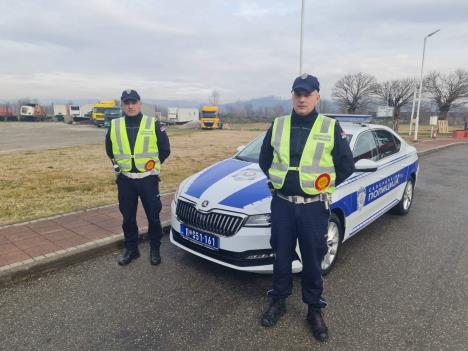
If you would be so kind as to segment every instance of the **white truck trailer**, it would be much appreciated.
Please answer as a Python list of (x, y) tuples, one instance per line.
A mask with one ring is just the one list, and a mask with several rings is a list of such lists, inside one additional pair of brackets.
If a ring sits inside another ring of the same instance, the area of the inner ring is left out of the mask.
[(198, 108), (185, 108), (173, 107), (169, 107), (168, 110), (168, 115), (167, 122), (173, 124), (182, 124), (193, 121), (198, 121), (199, 119), (199, 112)]
[(59, 120), (63, 120), (64, 116), (70, 115), (69, 114), (69, 112), (68, 105), (64, 104), (54, 104), (53, 107), (53, 112), (55, 117)]

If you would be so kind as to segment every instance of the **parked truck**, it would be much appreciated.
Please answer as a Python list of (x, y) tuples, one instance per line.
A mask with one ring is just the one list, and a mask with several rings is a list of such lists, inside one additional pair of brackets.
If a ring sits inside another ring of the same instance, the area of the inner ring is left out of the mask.
[(30, 104), (26, 104), (21, 106), (20, 108), (20, 112), (18, 118), (21, 121), (40, 121), (45, 119), (46, 117), (46, 112), (44, 106), (39, 105), (39, 104), (32, 103)]
[(222, 129), (222, 123), (220, 122), (219, 115), (219, 107), (217, 106), (212, 106), (208, 105), (202, 107), (200, 115), (200, 128), (203, 129)]
[(63, 121), (65, 117), (65, 116), (69, 115), (69, 110), (68, 105), (64, 104), (53, 104), (53, 112), (55, 119), (59, 120), (57, 121)]
[(0, 107), (0, 120), (5, 121), (12, 120), (16, 120), (17, 118), (14, 108), (11, 105), (7, 104), (1, 104)]
[(198, 121), (199, 119), (199, 112), (197, 108), (185, 108), (173, 107), (169, 107), (168, 110), (168, 117), (166, 122), (170, 123), (171, 124), (182, 124), (187, 123), (193, 121)]
[(104, 125), (105, 117), (105, 113), (107, 109), (114, 109), (118, 106), (117, 105), (115, 100), (106, 100), (98, 102), (94, 105), (91, 116), (92, 123), (99, 127), (103, 126)]
[(80, 105), (69, 105), (69, 108), (70, 116), (74, 119), (81, 117)]
[(108, 108), (105, 110), (104, 117), (104, 127), (110, 128), (111, 122), (114, 119), (122, 117), (122, 112), (120, 108), (121, 107), (116, 107), (112, 108)]

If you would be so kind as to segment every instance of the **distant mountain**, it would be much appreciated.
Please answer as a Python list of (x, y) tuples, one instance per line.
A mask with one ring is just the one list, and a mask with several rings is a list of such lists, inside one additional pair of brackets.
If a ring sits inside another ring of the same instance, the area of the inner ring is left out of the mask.
[(221, 104), (221, 107), (232, 107), (234, 108), (247, 105), (254, 109), (267, 108), (272, 108), (280, 106), (286, 111), (291, 108), (291, 103), (290, 99), (283, 99), (273, 96), (266, 96), (268, 97), (263, 97), (246, 100), (240, 100), (236, 102), (231, 103)]
[[(221, 103), (220, 106), (222, 111), (246, 108), (257, 111), (263, 109), (275, 109), (282, 108), (285, 112), (289, 112), (291, 109), (291, 100), (273, 96), (266, 96), (257, 98), (226, 103)], [(201, 106), (206, 105), (208, 101), (184, 100), (152, 99), (144, 99), (143, 101), (147, 108), (154, 107), (161, 111), (163, 111), (169, 107), (201, 108)], [(81, 106), (93, 104), (99, 101), (99, 99), (49, 99), (47, 100), (41, 100), (40, 103), (45, 105), (58, 104), (64, 104), (73, 103)], [(338, 108), (334, 102), (330, 100), (322, 99), (323, 112), (337, 112)]]

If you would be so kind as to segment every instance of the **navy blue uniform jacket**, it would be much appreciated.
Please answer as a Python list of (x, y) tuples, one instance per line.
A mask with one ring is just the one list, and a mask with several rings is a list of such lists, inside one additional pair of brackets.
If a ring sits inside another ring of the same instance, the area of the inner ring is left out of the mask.
[[(161, 127), (159, 121), (155, 121), (155, 128), (157, 135), (157, 142), (159, 153), (159, 157), (161, 164), (165, 161), (170, 154), (170, 148), (169, 139), (165, 130), (161, 130)], [(135, 143), (141, 121), (142, 116), (141, 112), (139, 115), (132, 117), (125, 116), (125, 120), (127, 133), (129, 139), (130, 147), (133, 154)], [(109, 158), (113, 159), (114, 157), (112, 149), (112, 144), (110, 138), (110, 127), (106, 135), (106, 152)], [(134, 160), (132, 160), (132, 173), (139, 173), (138, 169), (135, 167)]]
[[(296, 114), (293, 109), (291, 116), (290, 157), (290, 166), (295, 167), (299, 166), (305, 144), (318, 114), (315, 110), (307, 116), (303, 117)], [(334, 134), (334, 146), (332, 152), (332, 156), (336, 174), (335, 186), (339, 185), (355, 171), (354, 162), (351, 150), (338, 121), (336, 120)], [(268, 176), (268, 171), (271, 166), (273, 158), (273, 147), (271, 146), (272, 124), (265, 136), (261, 149), (259, 160), (260, 169)], [(288, 171), (283, 187), (278, 191), (282, 194), (288, 196), (295, 195), (310, 197), (308, 194), (304, 193), (300, 185), (298, 171)]]

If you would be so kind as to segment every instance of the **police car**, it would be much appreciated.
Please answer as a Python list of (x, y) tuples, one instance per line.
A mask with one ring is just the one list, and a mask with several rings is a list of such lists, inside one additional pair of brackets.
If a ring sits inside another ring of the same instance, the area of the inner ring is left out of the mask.
[[(261, 273), (271, 273), (273, 269), (274, 255), (269, 243), (270, 235), (270, 207), (271, 195), (267, 186), (267, 179), (257, 164), (264, 133), (242, 149), (233, 157), (219, 162), (184, 180), (180, 185), (171, 206), (171, 228), (170, 239), (172, 243), (186, 251), (210, 261), (238, 270)], [(322, 269), (325, 274), (332, 268), (342, 243), (384, 214), (389, 211), (399, 214), (406, 214), (410, 210), (419, 169), (416, 149), (408, 144), (390, 128), (380, 125), (358, 122), (345, 122), (335, 116), (339, 120), (354, 156), (356, 172), (338, 186), (332, 196), (332, 201), (330, 206), (331, 216), (328, 228), (328, 251), (322, 263)], [(293, 272), (300, 272), (302, 268), (299, 247), (292, 265)]]

